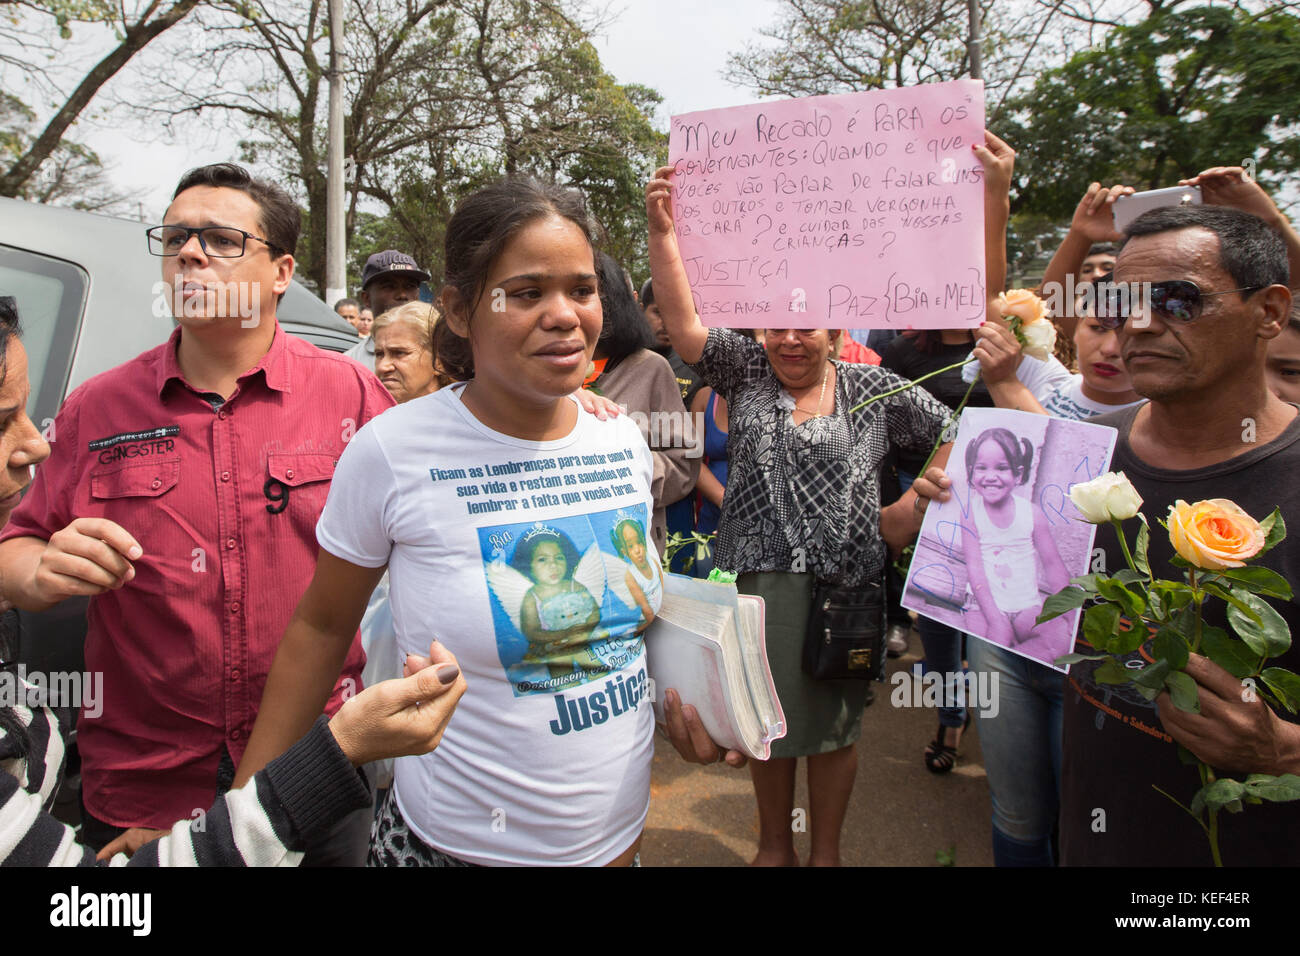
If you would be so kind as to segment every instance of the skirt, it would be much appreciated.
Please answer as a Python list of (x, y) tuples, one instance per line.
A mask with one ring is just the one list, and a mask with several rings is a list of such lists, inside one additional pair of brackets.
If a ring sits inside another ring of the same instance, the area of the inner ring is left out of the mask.
[(787, 735), (772, 744), (771, 758), (789, 758), (829, 752), (853, 745), (859, 738), (870, 682), (865, 680), (819, 681), (806, 676), (802, 669), (802, 653), (807, 622), (811, 607), (814, 579), (810, 574), (775, 572), (741, 573), (736, 581), (739, 592), (763, 597), (765, 604), (765, 636), (769, 666), (786, 719)]

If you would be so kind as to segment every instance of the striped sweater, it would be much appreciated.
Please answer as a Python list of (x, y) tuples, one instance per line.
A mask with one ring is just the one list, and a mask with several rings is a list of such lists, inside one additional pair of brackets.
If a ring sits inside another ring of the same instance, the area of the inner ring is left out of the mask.
[(178, 822), (167, 835), (142, 847), (132, 858), (120, 853), (108, 861), (96, 862), (94, 851), (75, 842), (74, 831), (47, 813), (55, 798), (65, 753), (54, 715), (47, 709), (18, 706), (11, 710), (26, 727), (31, 742), (24, 759), (18, 741), (0, 725), (0, 866), (295, 866), (301, 861), (303, 849), (348, 813), (371, 803), (368, 786), (339, 749), (323, 715), (303, 738), (243, 786), (220, 797), (202, 819)]

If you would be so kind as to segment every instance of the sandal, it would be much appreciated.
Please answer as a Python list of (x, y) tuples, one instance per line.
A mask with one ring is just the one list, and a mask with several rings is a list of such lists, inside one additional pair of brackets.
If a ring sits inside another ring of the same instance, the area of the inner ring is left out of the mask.
[[(946, 745), (946, 732), (949, 728), (940, 722), (935, 739), (927, 745), (923, 758), (926, 768), (932, 773), (941, 774), (950, 772), (955, 765), (958, 748)], [(961, 728), (963, 732), (970, 726), (970, 714), (968, 710), (966, 721)]]

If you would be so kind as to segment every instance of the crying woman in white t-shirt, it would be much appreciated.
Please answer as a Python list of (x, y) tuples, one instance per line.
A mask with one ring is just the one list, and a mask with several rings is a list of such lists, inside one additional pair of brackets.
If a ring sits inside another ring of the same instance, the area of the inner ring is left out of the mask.
[[(394, 787), (380, 809), (371, 844), (371, 865), (627, 865), (635, 859), (648, 807), (654, 724), (641, 634), (660, 604), (663, 578), (643, 532), (653, 511), (653, 462), (639, 430), (626, 416), (608, 420), (585, 412), (573, 398), (586, 376), (602, 323), (592, 239), (594, 230), (580, 193), (511, 178), (462, 199), (448, 225), (442, 310), (449, 337), (439, 363), (468, 381), (392, 408), (356, 433), (339, 461), (317, 534), (321, 549), (315, 576), (282, 640), (241, 772), (250, 772), (288, 746), (320, 712), (374, 584), (387, 567), (398, 649), (417, 654), (436, 638), (456, 654), (468, 688), (434, 755), (396, 762)], [(663, 693), (668, 735), (684, 758), (698, 762), (744, 763), (742, 754), (717, 749), (694, 714), (669, 690)]]

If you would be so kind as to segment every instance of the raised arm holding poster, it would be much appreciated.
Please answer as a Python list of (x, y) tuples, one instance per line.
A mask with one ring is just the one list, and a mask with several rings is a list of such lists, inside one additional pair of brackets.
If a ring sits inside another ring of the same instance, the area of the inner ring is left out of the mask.
[(675, 167), (673, 208), (679, 245), (698, 314), (706, 327), (946, 328), (979, 326), (985, 314), (982, 166), (970, 150), (984, 141), (983, 85), (980, 81), (963, 80), (892, 90), (803, 98), (683, 114), (671, 119), (670, 162)]

